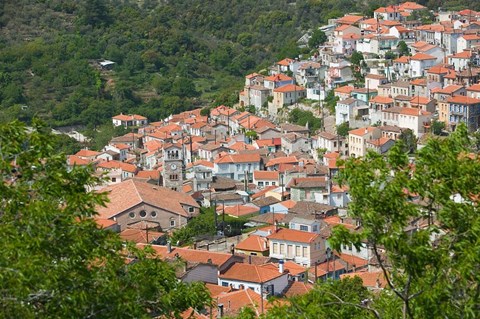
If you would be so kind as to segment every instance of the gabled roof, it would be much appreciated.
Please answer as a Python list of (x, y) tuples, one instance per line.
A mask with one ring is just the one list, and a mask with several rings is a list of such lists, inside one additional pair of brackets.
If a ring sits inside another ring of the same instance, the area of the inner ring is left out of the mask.
[(69, 155), (67, 158), (67, 165), (72, 166), (86, 166), (90, 164), (92, 162), (88, 160), (81, 157), (79, 157), (75, 155)]
[(419, 10), (426, 9), (426, 7), (419, 4), (415, 2), (408, 2), (408, 1), (399, 5), (398, 8), (401, 10)]
[(95, 157), (101, 154), (102, 153), (91, 150), (85, 149), (81, 149), (83, 150), (78, 151), (75, 155), (79, 157)]
[(472, 51), (468, 50), (464, 50), (464, 51), (456, 53), (457, 54), (450, 55), (446, 57), (448, 58), (453, 58), (466, 59), (470, 59), (472, 55)]
[(305, 88), (302, 87), (297, 85), (292, 84), (288, 84), (274, 89), (274, 92), (284, 93), (298, 91), (305, 91)]
[(396, 12), (396, 10), (394, 6), (388, 6), (386, 7), (381, 7), (375, 10), (374, 12), (377, 13), (392, 13)]
[(406, 64), (410, 62), (411, 57), (409, 56), (403, 56), (398, 58), (393, 61), (395, 63), (401, 63)]
[(468, 105), (473, 104), (480, 104), (480, 99), (472, 98), (473, 97), (463, 96), (458, 95), (456, 96), (448, 97), (447, 102), (451, 103), (460, 104), (464, 104)]
[(257, 180), (267, 180), (278, 181), (280, 175), (278, 171), (259, 171), (257, 170), (253, 172), (253, 178)]
[(225, 206), (224, 210), (225, 214), (229, 215), (233, 217), (240, 217), (249, 215), (260, 212), (258, 207), (249, 206), (241, 204), (237, 204), (239, 205), (231, 206)]
[(266, 167), (268, 167), (281, 164), (284, 163), (297, 163), (300, 161), (294, 156), (290, 156), (288, 157), (280, 157), (272, 159), (267, 162)]
[(125, 211), (142, 203), (148, 204), (181, 216), (188, 217), (190, 216), (181, 205), (186, 205), (199, 208), (199, 206), (193, 198), (186, 194), (174, 191), (164, 187), (155, 186), (151, 184), (130, 179), (120, 183), (108, 186), (100, 191), (106, 192), (109, 200), (105, 207), (101, 206), (96, 209), (99, 214), (99, 218), (103, 218), (107, 219), (112, 218)]
[(444, 87), (444, 88), (437, 91), (437, 93), (443, 94), (447, 94), (450, 95), (459, 90), (463, 88), (463, 86), (457, 85), (451, 85)]
[(365, 128), (360, 128), (348, 131), (350, 132), (348, 133), (352, 135), (363, 136), (374, 131), (377, 128), (373, 127), (367, 127)]
[(239, 281), (244, 282), (261, 283), (265, 283), (277, 278), (285, 275), (285, 274), (273, 269), (256, 265), (239, 263), (235, 263), (229, 268), (218, 276), (221, 279), (227, 279)]
[[(157, 245), (151, 245), (151, 247), (161, 259), (176, 259), (178, 255), (178, 257), (186, 261), (193, 263), (201, 263), (206, 264), (210, 263), (214, 265), (219, 267), (223, 265), (227, 262), (232, 258), (231, 254), (210, 251), (176, 247), (172, 247), (170, 254), (167, 246)], [(137, 247), (142, 248), (148, 247), (144, 244), (137, 244)]]
[(231, 164), (240, 163), (253, 163), (260, 162), (261, 159), (260, 154), (256, 153), (249, 153), (245, 154), (235, 154), (227, 155), (217, 158), (214, 162), (218, 164), (233, 163)]
[(472, 85), (467, 88), (467, 91), (471, 91), (480, 92), (480, 83), (478, 83), (473, 85)]
[(353, 86), (350, 86), (346, 85), (348, 86), (343, 86), (335, 88), (334, 90), (336, 93), (340, 93), (349, 94), (355, 89)]
[(392, 113), (396, 113), (404, 115), (415, 116), (415, 117), (420, 116), (426, 116), (431, 115), (431, 113), (417, 108), (403, 107), (394, 107), (382, 110), (382, 112)]
[(124, 171), (132, 173), (136, 173), (137, 172), (137, 168), (135, 165), (127, 163), (114, 160), (110, 160), (112, 161), (106, 161), (100, 162), (97, 166), (97, 168), (110, 169), (120, 169)]
[(290, 77), (282, 73), (280, 73), (273, 75), (269, 76), (264, 79), (265, 81), (278, 82), (290, 81), (294, 80)]
[(393, 103), (393, 99), (389, 97), (380, 96), (376, 96), (369, 100), (371, 101), (368, 102), (372, 103), (385, 104), (389, 104)]
[(380, 272), (360, 272), (348, 273), (340, 275), (340, 279), (358, 277), (362, 279), (364, 288), (365, 287), (372, 288), (384, 288), (387, 286), (387, 282), (384, 275), (382, 271), (378, 271)]
[(250, 251), (261, 252), (265, 252), (269, 250), (268, 246), (268, 242), (266, 238), (258, 236), (259, 235), (251, 235), (244, 240), (238, 243), (235, 248), (239, 250)]
[(125, 114), (118, 114), (120, 115), (113, 116), (112, 119), (123, 121), (143, 120), (146, 120), (147, 118), (143, 116), (135, 114), (123, 115)]
[(365, 18), (363, 16), (353, 15), (344, 15), (346, 16), (337, 19), (336, 22), (336, 23), (341, 24), (354, 24), (359, 22)]
[(297, 230), (284, 228), (279, 228), (277, 231), (267, 236), (268, 239), (273, 240), (289, 241), (293, 242), (306, 243), (310, 243), (317, 239), (321, 235), (314, 233)]
[(433, 56), (428, 54), (422, 53), (417, 53), (411, 57), (411, 60), (436, 60), (436, 57)]
[(285, 66), (289, 66), (292, 63), (296, 61), (294, 59), (286, 58), (276, 63), (279, 65)]
[(327, 186), (327, 182), (325, 177), (300, 177), (296, 178), (292, 178), (292, 179), (287, 186), (287, 187), (294, 188), (322, 188)]
[(291, 281), (287, 287), (284, 291), (284, 293), (285, 297), (290, 298), (296, 296), (298, 296), (303, 295), (311, 291), (314, 287), (312, 284), (299, 281)]

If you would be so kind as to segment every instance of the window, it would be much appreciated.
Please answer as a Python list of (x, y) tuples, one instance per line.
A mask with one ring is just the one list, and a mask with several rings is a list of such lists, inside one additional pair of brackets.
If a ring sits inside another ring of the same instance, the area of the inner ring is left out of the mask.
[(285, 244), (280, 244), (280, 254), (285, 254)]
[(228, 282), (222, 281), (221, 285), (224, 287), (228, 287), (228, 285), (229, 287)]
[(307, 252), (307, 247), (302, 247), (302, 257), (307, 257), (308, 253)]
[(300, 230), (303, 231), (308, 231), (308, 226), (304, 225), (300, 225)]
[(191, 214), (192, 213), (194, 212), (194, 207), (189, 207), (188, 210)]
[(312, 228), (312, 232), (317, 232), (318, 230), (318, 226), (317, 225), (313, 225)]
[(295, 251), (295, 256), (301, 256), (301, 246), (296, 246)]
[(278, 243), (273, 243), (273, 253), (276, 254), (278, 253)]
[(264, 185), (264, 182), (262, 181), (260, 182), (258, 182), (258, 186), (261, 187), (265, 186)]
[(114, 184), (116, 182), (116, 178), (112, 177), (111, 180)]
[(275, 186), (276, 184), (276, 182), (272, 182), (272, 185)]
[(269, 181), (265, 182), (265, 186), (269, 186), (269, 182), (267, 182)]
[(157, 214), (154, 210), (153, 212), (152, 210), (151, 215), (152, 218), (156, 218), (157, 216)]
[(130, 212), (129, 215), (129, 216), (131, 219), (135, 218), (135, 213), (134, 212)]
[(146, 211), (142, 210), (139, 214), (141, 218), (145, 218), (147, 214)]
[(174, 219), (170, 219), (170, 227), (174, 227), (175, 225), (175, 220)]

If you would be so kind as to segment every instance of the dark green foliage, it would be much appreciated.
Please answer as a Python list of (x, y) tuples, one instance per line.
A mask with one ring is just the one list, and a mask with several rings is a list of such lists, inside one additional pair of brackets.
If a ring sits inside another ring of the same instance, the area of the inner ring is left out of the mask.
[(338, 135), (346, 137), (347, 136), (350, 129), (349, 124), (348, 122), (344, 122), (336, 127), (337, 133)]
[(400, 56), (409, 56), (410, 54), (410, 50), (408, 46), (405, 42), (406, 41), (399, 41), (398, 46), (397, 45), (398, 52)]
[(435, 121), (432, 122), (431, 127), (432, 133), (435, 135), (441, 135), (443, 130), (445, 129), (445, 122), (443, 122), (435, 120)]
[[(0, 126), (0, 172), (2, 179), (0, 186), (1, 199), (0, 204), (1, 217), (0, 230), (0, 276), (2, 280), (2, 295), (0, 305), (2, 318), (146, 318), (160, 316), (170, 317), (189, 307), (201, 308), (210, 300), (203, 284), (185, 284), (177, 280), (174, 269), (165, 262), (153, 258), (150, 251), (140, 251), (130, 246), (125, 246), (117, 234), (100, 228), (93, 219), (96, 207), (105, 203), (106, 195), (90, 190), (100, 181), (89, 169), (75, 167), (67, 171), (66, 158), (55, 149), (55, 137), (47, 133), (49, 129), (33, 120), (32, 129), (28, 133), (25, 126), (16, 122)], [(136, 257), (134, 263), (126, 264), (126, 257)]]
[(414, 154), (417, 148), (417, 138), (411, 129), (404, 129), (400, 135), (398, 139), (402, 141), (403, 148), (406, 153), (410, 154)]
[(308, 46), (312, 49), (313, 49), (327, 41), (327, 37), (325, 33), (322, 30), (318, 29), (312, 33), (311, 37), (308, 42)]
[(322, 127), (322, 120), (314, 115), (311, 111), (307, 111), (297, 108), (296, 108), (289, 112), (289, 121), (292, 123), (300, 125), (305, 126), (308, 124), (308, 126), (311, 132), (315, 132)]

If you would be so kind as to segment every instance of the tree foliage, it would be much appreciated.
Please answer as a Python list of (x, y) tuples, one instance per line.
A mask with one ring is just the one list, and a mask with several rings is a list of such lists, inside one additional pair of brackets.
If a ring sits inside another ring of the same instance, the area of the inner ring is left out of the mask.
[(341, 245), (347, 242), (358, 245), (367, 240), (387, 279), (389, 288), (387, 292), (393, 298), (389, 305), (395, 304), (396, 317), (411, 318), (477, 318), (479, 311), (480, 256), (478, 249), (480, 242), (480, 219), (478, 209), (480, 166), (479, 156), (471, 152), (471, 143), (465, 126), (461, 124), (451, 136), (443, 140), (433, 138), (418, 152), (413, 167), (410, 163), (402, 142), (397, 143), (389, 152), (386, 158), (378, 154), (370, 153), (363, 159), (351, 159), (346, 162), (341, 181), (349, 185), (352, 201), (349, 207), (349, 214), (362, 222), (361, 232), (351, 233), (343, 227), (335, 227), (332, 242), (336, 249), (341, 249)]
[(294, 109), (289, 112), (289, 120), (290, 122), (298, 125), (305, 126), (308, 124), (308, 126), (311, 132), (314, 132), (321, 128), (322, 124), (322, 120), (314, 115), (311, 111), (308, 111), (297, 108)]
[[(75, 167), (67, 171), (65, 156), (55, 151), (53, 138), (45, 127), (34, 121), (32, 129), (27, 131), (25, 126), (16, 122), (0, 126), (0, 171), (2, 175), (0, 209), (0, 276), (2, 280), (2, 294), (0, 298), (2, 317), (9, 318), (144, 318), (154, 316), (170, 317), (191, 306), (200, 309), (209, 299), (203, 284), (183, 284), (176, 279), (174, 269), (168, 264), (154, 257), (149, 250), (141, 251), (129, 246), (125, 247), (116, 233), (99, 228), (93, 219), (96, 207), (105, 203), (106, 195), (91, 190), (100, 180), (88, 169)], [(128, 257), (134, 257), (134, 262), (126, 263)]]
[(312, 34), (308, 42), (308, 46), (312, 49), (316, 48), (320, 45), (321, 45), (327, 41), (327, 37), (325, 33), (326, 32), (321, 31), (323, 30), (317, 29)]

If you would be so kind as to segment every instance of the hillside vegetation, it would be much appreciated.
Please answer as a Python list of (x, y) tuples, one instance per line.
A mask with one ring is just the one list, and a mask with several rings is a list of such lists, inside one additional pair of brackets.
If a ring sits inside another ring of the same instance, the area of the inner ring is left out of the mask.
[[(349, 0), (274, 0), (256, 1), (252, 0), (232, 1), (217, 0), (207, 1), (190, 0), (170, 1), (148, 0), (138, 1), (122, 0), (3, 0), (0, 9), (0, 123), (16, 118), (28, 122), (34, 117), (44, 119), (50, 126), (83, 125), (92, 128), (107, 122), (112, 115), (122, 112), (143, 114), (151, 120), (158, 120), (174, 113), (208, 104), (234, 104), (242, 87), (243, 76), (249, 72), (261, 70), (278, 59), (306, 54), (299, 49), (296, 42), (304, 33), (334, 18), (349, 12), (369, 14), (379, 6), (390, 2), (383, 0), (361, 1)], [(112, 71), (103, 71), (98, 68), (98, 60), (109, 59), (116, 63)], [(442, 1), (442, 7), (462, 5), (456, 0)], [(420, 2), (436, 7), (439, 1), (430, 0)], [(479, 6), (479, 1), (469, 0), (471, 9)], [(469, 3), (461, 1), (466, 7)]]

